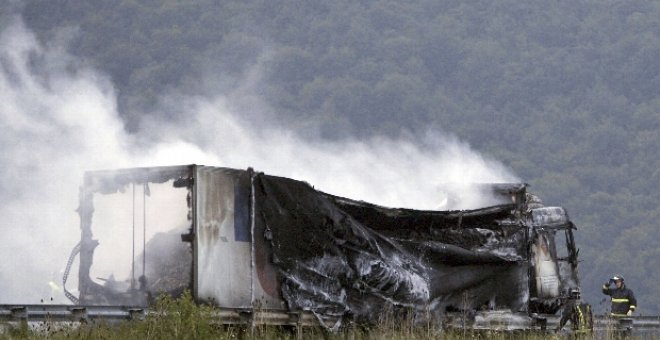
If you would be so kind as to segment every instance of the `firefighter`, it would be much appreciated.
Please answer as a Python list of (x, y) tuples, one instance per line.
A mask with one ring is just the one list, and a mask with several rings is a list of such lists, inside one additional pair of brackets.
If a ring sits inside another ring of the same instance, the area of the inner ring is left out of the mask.
[[(623, 276), (619, 275), (616, 275), (604, 284), (602, 290), (604, 294), (611, 296), (611, 315), (615, 317), (620, 317), (631, 316), (633, 312), (636, 308), (637, 302), (632, 290), (628, 289), (625, 285)], [(610, 288), (612, 282), (615, 284), (615, 288)]]
[(564, 307), (562, 311), (562, 316), (559, 324), (555, 331), (556, 332), (561, 331), (565, 324), (569, 321), (571, 322), (572, 330), (574, 334), (585, 334), (590, 333), (593, 329), (593, 316), (591, 308), (591, 305), (581, 302), (580, 293), (579, 289), (573, 288), (568, 291), (567, 301), (564, 302)]

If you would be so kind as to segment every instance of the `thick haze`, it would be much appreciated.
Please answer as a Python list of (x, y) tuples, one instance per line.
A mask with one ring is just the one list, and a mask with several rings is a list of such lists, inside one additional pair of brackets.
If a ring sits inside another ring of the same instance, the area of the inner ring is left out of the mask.
[[(517, 181), (516, 177), (497, 161), (483, 157), (455, 138), (429, 132), (425, 135), (394, 138), (385, 136), (334, 142), (310, 140), (299, 136), (274, 122), (256, 123), (240, 119), (238, 113), (236, 101), (229, 95), (206, 98), (168, 94), (159, 100), (162, 109), (181, 113), (176, 122), (144, 121), (137, 133), (127, 133), (118, 115), (113, 84), (105, 76), (65, 53), (66, 36), (43, 47), (18, 18), (0, 33), (0, 119), (2, 134), (0, 201), (1, 229), (5, 236), (0, 251), (1, 258), (13, 260), (1, 263), (0, 303), (37, 303), (41, 300), (59, 302), (67, 302), (51, 288), (48, 281), (58, 284), (70, 250), (79, 241), (78, 202), (78, 190), (84, 170), (193, 163), (238, 168), (254, 167), (257, 171), (304, 180), (325, 192), (391, 206), (436, 209), (444, 201), (440, 183), (497, 182)], [(484, 205), (489, 202), (472, 202), (456, 208)]]
[[(86, 128), (97, 138), (116, 130), (131, 156), (126, 165), (178, 163), (185, 154), (192, 162), (243, 167), (304, 179), (329, 192), (342, 183), (328, 180), (306, 163), (293, 168), (265, 162), (287, 148), (272, 149), (276, 140), (294, 141), (296, 159), (304, 159), (306, 147), (316, 157), (349, 159), (361, 148), (376, 161), (366, 174), (365, 199), (376, 196), (385, 204), (393, 199), (412, 198), (389, 189), (392, 183), (375, 188), (378, 164), (390, 163), (396, 177), (406, 173), (406, 164), (416, 163), (413, 172), (440, 171), (426, 178), (441, 183), (446, 166), (425, 166), (444, 157), (444, 150), (474, 148), (504, 163), (523, 179), (546, 205), (566, 207), (578, 229), (576, 240), (580, 250), (582, 297), (602, 313), (608, 308), (599, 287), (613, 273), (625, 275), (629, 285), (643, 298), (639, 313), (660, 314), (660, 260), (658, 221), (660, 217), (660, 114), (660, 1), (639, 0), (577, 1), (482, 1), (384, 0), (371, 2), (265, 1), (232, 0), (183, 2), (113, 1), (93, 4), (83, 0), (0, 0), (0, 32), (11, 26), (11, 13), (20, 13), (27, 27), (60, 58), (31, 57), (30, 69), (43, 78), (46, 72), (63, 75), (73, 83), (92, 83), (106, 110), (124, 126), (100, 132)], [(13, 163), (0, 187), (3, 194), (18, 185), (12, 174), (37, 170)], [(57, 106), (36, 104), (54, 99), (27, 95), (30, 103), (23, 105), (33, 116)], [(237, 139), (223, 143), (232, 133), (241, 135), (254, 151), (241, 153), (220, 152), (224, 149), (238, 150)], [(98, 167), (115, 167), (123, 162), (113, 154), (108, 165), (101, 154), (94, 152)], [(369, 157), (356, 163), (330, 164), (348, 168), (341, 178), (348, 183), (354, 167), (369, 162)], [(234, 129), (206, 132), (221, 119), (235, 121)], [(4, 56), (0, 69), (4, 78), (18, 78)], [(20, 102), (13, 84), (1, 106)], [(400, 151), (407, 142), (412, 148), (410, 160), (400, 157)], [(464, 144), (451, 142), (452, 137), (438, 136), (437, 128), (449, 132)], [(16, 163), (13, 148), (1, 157)], [(48, 66), (45, 59), (62, 64), (65, 59), (73, 65)], [(406, 191), (420, 186), (406, 177)], [(63, 93), (65, 88), (48, 86), (50, 93)], [(65, 47), (75, 59), (56, 52)], [(18, 133), (5, 130), (5, 138), (13, 138)], [(212, 161), (201, 155), (212, 149)], [(214, 118), (200, 120), (201, 111)], [(425, 181), (421, 190), (434, 191)], [(78, 64), (82, 62), (93, 67), (93, 72)], [(425, 205), (436, 199), (419, 198)], [(50, 152), (55, 158), (65, 150)], [(260, 150), (264, 156), (251, 160)], [(199, 121), (205, 128), (193, 128)], [(385, 155), (395, 155), (396, 163)]]

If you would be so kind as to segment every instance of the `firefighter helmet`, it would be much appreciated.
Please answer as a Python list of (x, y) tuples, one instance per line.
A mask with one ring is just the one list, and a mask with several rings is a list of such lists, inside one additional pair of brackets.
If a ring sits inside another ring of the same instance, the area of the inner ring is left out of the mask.
[(624, 281), (624, 277), (621, 275), (614, 275), (612, 278), (613, 281)]

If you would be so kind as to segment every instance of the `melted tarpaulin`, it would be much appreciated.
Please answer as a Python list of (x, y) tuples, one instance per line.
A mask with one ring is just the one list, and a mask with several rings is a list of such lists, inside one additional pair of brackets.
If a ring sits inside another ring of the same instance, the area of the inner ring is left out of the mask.
[(414, 311), (417, 316), (439, 314), (447, 311), (504, 308), (519, 311), (525, 309), (528, 296), (528, 264), (526, 260), (526, 227), (512, 219), (515, 205), (511, 204), (470, 211), (449, 212), (390, 209), (321, 193), (305, 183), (272, 176), (257, 175), (254, 180), (257, 216), (255, 220), (263, 226), (264, 234), (254, 237), (265, 237), (272, 246), (272, 261), (279, 271), (282, 282), (282, 294), (290, 309), (311, 311), (321, 318), (339, 316), (358, 322), (376, 322), (383, 311)]

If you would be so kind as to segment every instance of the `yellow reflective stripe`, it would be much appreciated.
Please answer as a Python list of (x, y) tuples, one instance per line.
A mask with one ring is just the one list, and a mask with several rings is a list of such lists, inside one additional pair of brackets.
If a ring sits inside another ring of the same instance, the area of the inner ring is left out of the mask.
[(630, 305), (629, 309), (630, 307), (630, 309), (634, 309), (637, 307), (634, 305)]
[(618, 303), (629, 302), (629, 299), (625, 298), (621, 299), (616, 298), (612, 298), (611, 301), (611, 302)]
[(584, 316), (582, 312), (581, 308), (578, 307), (578, 328), (579, 330), (583, 330), (586, 328), (586, 324)]
[(585, 323), (584, 322), (584, 317), (581, 309), (579, 307), (577, 308), (578, 312), (578, 319), (581, 324)]
[(611, 313), (611, 316), (618, 317), (624, 317), (628, 315), (626, 314), (621, 314), (615, 313)]

